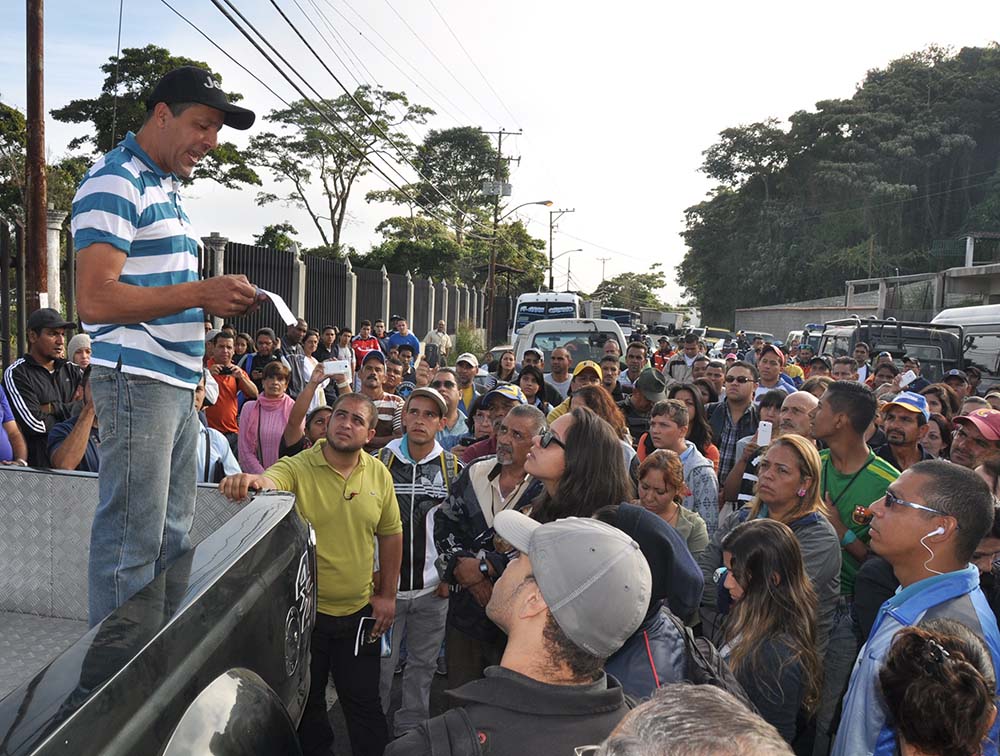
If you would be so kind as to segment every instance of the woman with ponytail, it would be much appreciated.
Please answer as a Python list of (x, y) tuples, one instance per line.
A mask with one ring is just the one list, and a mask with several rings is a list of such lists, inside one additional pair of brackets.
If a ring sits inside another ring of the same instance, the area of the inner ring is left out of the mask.
[(995, 675), (991, 655), (983, 640), (962, 623), (938, 618), (918, 627), (907, 627), (898, 632), (878, 676), (878, 685), (892, 724), (898, 733), (900, 756), (976, 756), (982, 752), (983, 741), (996, 718)]

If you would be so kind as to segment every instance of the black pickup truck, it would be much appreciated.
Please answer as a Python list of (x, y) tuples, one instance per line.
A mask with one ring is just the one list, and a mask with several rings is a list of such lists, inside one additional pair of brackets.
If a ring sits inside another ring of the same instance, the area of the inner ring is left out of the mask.
[(97, 500), (97, 476), (4, 467), (0, 469), (0, 702), (0, 755), (62, 755), (299, 754), (295, 731), (309, 686), (309, 641), (315, 620), (315, 537), (311, 527), (295, 511), (291, 493), (263, 493), (244, 506), (227, 502), (213, 486), (200, 487), (192, 539), (195, 546), (95, 628), (87, 627), (87, 569), (90, 526)]

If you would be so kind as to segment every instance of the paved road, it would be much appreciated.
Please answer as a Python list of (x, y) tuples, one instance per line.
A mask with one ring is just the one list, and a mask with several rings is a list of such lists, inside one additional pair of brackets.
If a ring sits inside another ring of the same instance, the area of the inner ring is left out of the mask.
[[(335, 703), (330, 711), (330, 718), (335, 733), (334, 756), (351, 756), (344, 717), (339, 703)], [(435, 716), (444, 712), (446, 708), (446, 702), (444, 692), (448, 687), (447, 677), (435, 675), (432, 685), (430, 704), (430, 715)], [(396, 675), (394, 679), (390, 707), (390, 733), (391, 731), (391, 714), (397, 710), (400, 704), (401, 690), (401, 675)]]

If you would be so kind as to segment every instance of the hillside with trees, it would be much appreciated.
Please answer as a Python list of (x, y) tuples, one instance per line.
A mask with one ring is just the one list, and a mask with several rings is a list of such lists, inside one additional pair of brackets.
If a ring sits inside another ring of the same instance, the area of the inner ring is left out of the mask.
[(984, 48), (964, 48), (957, 52), (934, 47), (903, 57), (869, 73), (850, 99), (821, 100), (813, 111), (792, 113), (785, 124), (775, 119), (725, 129), (704, 155), (702, 170), (717, 183), (707, 200), (686, 209), (684, 238), (689, 248), (678, 270), (681, 283), (707, 323), (732, 323), (734, 309), (841, 294), (846, 279), (930, 271), (961, 264), (962, 260), (951, 253), (958, 245), (940, 244), (969, 231), (1000, 231), (1000, 46), (993, 44)]

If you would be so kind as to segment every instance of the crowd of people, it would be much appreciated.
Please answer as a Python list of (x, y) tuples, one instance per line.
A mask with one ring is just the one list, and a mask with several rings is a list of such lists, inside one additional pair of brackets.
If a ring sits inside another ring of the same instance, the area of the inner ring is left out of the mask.
[[(834, 378), (806, 349), (790, 356), (771, 343), (724, 360), (703, 359), (704, 345), (687, 337), (658, 369), (643, 343), (630, 343), (623, 358), (611, 343), (600, 363), (529, 348), (520, 364), (504, 351), (489, 366), (468, 352), (446, 366), (450, 345), (442, 340), (430, 359), (403, 319), (392, 318), (392, 331), (363, 320), (358, 330), (311, 327), (301, 318), (280, 335), (266, 327), (251, 335), (206, 323), (205, 359), (194, 397), (200, 428), (194, 462), (197, 478), (237, 500), (262, 487), (289, 490), (318, 533), (318, 619), (312, 642), (312, 680), (334, 680), (354, 753), (437, 753), (441, 737), (477, 740), (482, 752), (567, 752), (586, 745), (595, 753), (644, 753), (630, 731), (697, 739), (690, 723), (670, 734), (664, 704), (680, 684), (696, 684), (685, 649), (696, 638), (709, 643), (732, 677), (727, 689), (755, 723), (713, 752), (760, 740), (760, 753), (974, 753), (992, 725), (996, 674), (987, 662), (1000, 658), (996, 613), (1000, 608), (1000, 522), (995, 499), (1000, 478), (1000, 416), (962, 371), (915, 391), (899, 388), (896, 363), (833, 360), (850, 369)], [(29, 316), (28, 352), (6, 370), (0, 397), (5, 414), (2, 463), (99, 472), (102, 433), (91, 394), (90, 342), (52, 309)], [(313, 685), (299, 732), (305, 753), (328, 753), (333, 739), (322, 682)], [(433, 675), (446, 674), (454, 709), (429, 720)], [(962, 737), (970, 750), (914, 750), (920, 743), (955, 746)], [(401, 704), (393, 711), (389, 692), (400, 675)], [(948, 688), (952, 675), (966, 682), (960, 693)], [(770, 438), (759, 438), (762, 421), (771, 425)]]
[[(693, 333), (674, 343), (606, 343), (600, 361), (575, 360), (566, 348), (499, 354), (491, 375), (471, 352), (456, 355), (443, 322), (420, 343), (403, 319), (313, 330), (301, 319), (279, 332), (212, 329), (204, 317), (235, 318), (259, 307), (266, 296), (242, 275), (199, 279), (197, 241), (181, 200), (182, 182), (216, 145), (221, 128), (249, 129), (255, 113), (231, 102), (208, 72), (189, 65), (167, 73), (148, 94), (144, 123), (89, 169), (72, 203), (79, 309), (86, 334), (64, 344), (68, 323), (52, 309), (28, 317), (28, 352), (4, 373), (2, 463), (98, 470), (100, 495), (91, 534), (88, 593), (91, 625), (97, 624), (188, 548), (197, 479), (214, 483), (234, 501), (262, 489), (287, 489), (316, 531), (318, 612), (311, 640), (310, 689), (298, 730), (306, 756), (333, 751), (325, 683), (333, 677), (354, 754), (939, 754), (996, 754), (1000, 527), (996, 497), (1000, 475), (1000, 393), (978, 397), (979, 374), (955, 369), (931, 384), (914, 355), (876, 354), (859, 342), (850, 355), (816, 355), (805, 345), (787, 351), (760, 338), (716, 360)], [(451, 708), (430, 718), (430, 683), (437, 671), (447, 673)], [(399, 669), (402, 704), (393, 712), (388, 694)]]

